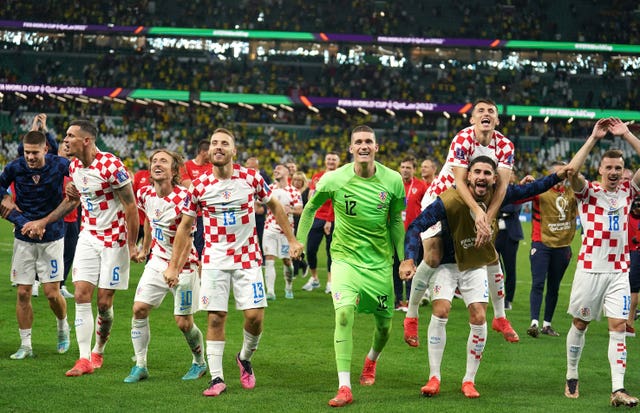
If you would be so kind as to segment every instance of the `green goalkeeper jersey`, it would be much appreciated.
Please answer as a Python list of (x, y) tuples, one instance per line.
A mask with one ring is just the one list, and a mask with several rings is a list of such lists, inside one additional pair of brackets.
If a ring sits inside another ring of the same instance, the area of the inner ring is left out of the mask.
[(332, 259), (367, 268), (378, 268), (392, 264), (394, 247), (402, 261), (404, 254), (403, 250), (404, 228), (401, 214), (406, 205), (404, 186), (399, 173), (375, 161), (375, 174), (369, 178), (362, 178), (354, 173), (354, 163), (347, 164), (334, 171), (324, 174), (318, 183), (314, 194), (305, 207), (299, 223), (297, 238), (305, 244), (316, 210), (328, 199), (332, 200), (335, 217), (335, 225), (331, 245), (331, 253)]

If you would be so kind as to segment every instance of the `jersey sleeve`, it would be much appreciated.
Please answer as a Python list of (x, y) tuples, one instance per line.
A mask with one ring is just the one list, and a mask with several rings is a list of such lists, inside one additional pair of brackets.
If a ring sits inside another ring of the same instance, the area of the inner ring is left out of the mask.
[(411, 259), (416, 260), (422, 247), (420, 233), (425, 231), (438, 222), (447, 220), (446, 213), (443, 202), (440, 197), (437, 197), (435, 201), (425, 208), (414, 220), (409, 226), (405, 235), (405, 259)]
[(501, 138), (497, 143), (497, 147), (496, 149), (498, 161), (498, 168), (505, 168), (512, 171), (515, 160), (515, 148), (513, 143), (508, 139), (500, 134)]
[(0, 196), (4, 196), (9, 194), (10, 185), (14, 182), (15, 178), (15, 162), (10, 162), (4, 169), (0, 175)]
[(105, 176), (107, 180), (112, 187), (116, 189), (123, 187), (131, 181), (131, 177), (125, 167), (121, 160), (114, 156), (113, 156), (110, 162), (105, 163), (106, 168), (106, 172)]

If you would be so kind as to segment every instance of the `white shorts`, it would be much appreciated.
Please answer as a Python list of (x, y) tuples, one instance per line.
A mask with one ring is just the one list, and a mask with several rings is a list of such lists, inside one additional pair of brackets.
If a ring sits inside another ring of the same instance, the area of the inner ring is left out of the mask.
[(33, 243), (17, 239), (14, 239), (11, 274), (11, 282), (22, 285), (33, 285), (37, 273), (41, 283), (61, 282), (64, 278), (64, 237), (58, 240), (44, 243)]
[(453, 298), (456, 288), (458, 288), (461, 294), (466, 306), (468, 306), (472, 303), (488, 303), (489, 295), (487, 275), (487, 271), (486, 267), (482, 267), (463, 271), (458, 270), (457, 264), (454, 263), (450, 264), (441, 264), (437, 269), (432, 279), (431, 286), (431, 300), (443, 299), (451, 302)]
[(254, 267), (256, 268), (230, 270), (208, 269), (202, 269), (200, 292), (200, 310), (211, 311), (228, 311), (228, 304), (231, 288), (232, 286), (237, 310), (242, 310), (267, 307), (266, 297), (262, 271), (261, 267)]
[(72, 282), (83, 281), (88, 282), (99, 288), (117, 290), (125, 290), (128, 288), (130, 264), (130, 258), (128, 245), (121, 247), (115, 247), (107, 248), (98, 240), (85, 231), (81, 231), (78, 240), (73, 264), (72, 277)]
[[(426, 239), (432, 238), (439, 235), (442, 231), (442, 227), (441, 222), (438, 222), (432, 226), (425, 231), (420, 234), (422, 242)], [(437, 196), (433, 196), (429, 197), (425, 194), (422, 200), (421, 205), (422, 210), (423, 210), (437, 199)]]
[(284, 234), (277, 233), (270, 231), (264, 231), (263, 236), (262, 242), (263, 250), (264, 255), (271, 255), (277, 258), (286, 259), (290, 258), (289, 251), (289, 244), (287, 239)]
[(199, 278), (197, 270), (197, 265), (194, 264), (189, 270), (183, 270), (179, 275), (179, 282), (176, 287), (170, 288), (167, 285), (162, 274), (168, 266), (167, 262), (159, 258), (152, 257), (146, 265), (143, 273), (139, 281), (136, 291), (134, 301), (141, 302), (151, 305), (155, 308), (159, 307), (168, 292), (172, 292), (174, 299), (174, 315), (187, 315), (194, 314), (197, 310), (197, 300), (194, 304), (193, 299), (198, 299), (199, 285)]
[(622, 319), (627, 319), (630, 311), (630, 288), (627, 272), (597, 273), (576, 270), (571, 290), (568, 313), (575, 317), (585, 321), (599, 320), (602, 314), (609, 318)]

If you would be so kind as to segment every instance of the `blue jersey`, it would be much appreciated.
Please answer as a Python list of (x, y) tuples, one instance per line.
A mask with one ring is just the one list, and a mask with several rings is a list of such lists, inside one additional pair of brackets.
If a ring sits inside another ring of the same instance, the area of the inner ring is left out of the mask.
[(8, 219), (17, 225), (14, 237), (29, 242), (50, 242), (64, 237), (64, 225), (63, 218), (46, 226), (46, 230), (42, 240), (34, 240), (20, 233), (21, 226), (26, 222), (40, 219), (47, 216), (62, 202), (64, 177), (69, 175), (69, 159), (50, 154), (45, 154), (45, 164), (42, 168), (32, 169), (28, 167), (25, 158), (21, 157), (8, 164), (0, 175), (0, 195), (6, 195), (11, 184), (14, 183), (15, 189), (16, 205), (22, 212), (18, 214), (12, 213)]

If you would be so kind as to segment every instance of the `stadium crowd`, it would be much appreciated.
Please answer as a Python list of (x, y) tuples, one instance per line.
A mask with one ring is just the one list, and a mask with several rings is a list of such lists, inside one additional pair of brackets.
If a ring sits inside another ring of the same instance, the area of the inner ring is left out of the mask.
[(0, 13), (1, 19), (58, 22), (77, 24), (103, 24), (187, 27), (258, 30), (301, 31), (333, 33), (350, 33), (434, 37), (459, 37), (597, 42), (636, 44), (640, 42), (640, 29), (633, 13), (637, 8), (637, 2), (630, 0), (616, 0), (605, 3), (592, 0), (585, 2), (568, 2), (509, 0), (492, 5), (465, 3), (446, 4), (433, 0), (388, 1), (338, 0), (315, 2), (273, 0), (269, 1), (247, 0), (239, 1), (225, 0), (178, 3), (167, 0), (141, 0), (116, 4), (103, 0), (85, 4), (76, 0), (44, 1), (36, 4), (17, 0), (8, 0)]

